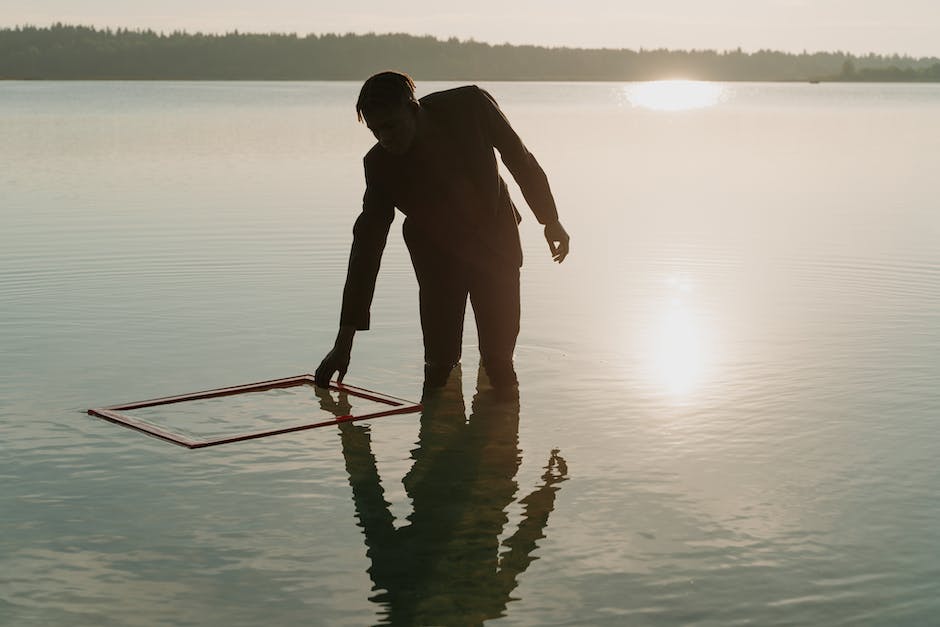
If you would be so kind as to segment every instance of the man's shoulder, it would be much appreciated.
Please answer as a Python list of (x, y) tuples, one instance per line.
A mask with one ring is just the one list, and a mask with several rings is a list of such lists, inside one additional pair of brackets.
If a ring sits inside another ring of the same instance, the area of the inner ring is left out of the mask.
[(484, 91), (478, 86), (474, 84), (457, 87), (428, 94), (419, 99), (422, 106), (426, 106), (435, 107), (439, 106), (456, 105), (475, 102), (479, 100)]
[(363, 158), (364, 165), (367, 167), (373, 167), (382, 164), (388, 160), (389, 154), (386, 150), (382, 149), (380, 144), (376, 142), (365, 155)]

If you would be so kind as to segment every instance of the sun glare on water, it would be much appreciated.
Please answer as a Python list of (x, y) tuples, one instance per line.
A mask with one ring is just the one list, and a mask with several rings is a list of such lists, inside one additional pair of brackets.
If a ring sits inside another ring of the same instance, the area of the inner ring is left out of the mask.
[(707, 377), (713, 354), (710, 335), (702, 317), (691, 299), (692, 283), (684, 277), (672, 276), (667, 281), (666, 298), (656, 309), (655, 321), (648, 327), (647, 348), (649, 358), (648, 367), (657, 387), (663, 392), (677, 400), (687, 397), (698, 389)]
[(706, 108), (715, 105), (721, 101), (725, 94), (725, 89), (721, 84), (702, 81), (680, 80), (655, 81), (635, 83), (624, 86), (625, 97), (635, 107), (661, 111), (675, 111)]

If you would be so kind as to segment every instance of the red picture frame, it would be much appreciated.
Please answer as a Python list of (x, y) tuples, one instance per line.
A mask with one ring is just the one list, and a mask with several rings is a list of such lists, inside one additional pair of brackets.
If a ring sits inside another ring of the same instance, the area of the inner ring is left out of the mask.
[(123, 413), (134, 409), (255, 392), (305, 385), (315, 385), (315, 377), (309, 373), (302, 375), (192, 393), (115, 405), (87, 410), (88, 414), (189, 449), (198, 449), (300, 431), (342, 423), (421, 411), (421, 404), (343, 383), (331, 382), (329, 389), (346, 393), (350, 395), (387, 405), (388, 409), (357, 415), (345, 415), (329, 420), (206, 439), (195, 439), (155, 426)]

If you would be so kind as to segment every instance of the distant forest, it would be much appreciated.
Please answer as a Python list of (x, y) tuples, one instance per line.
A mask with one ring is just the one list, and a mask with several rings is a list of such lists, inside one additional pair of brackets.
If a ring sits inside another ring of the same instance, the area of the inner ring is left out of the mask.
[(402, 34), (320, 35), (227, 33), (223, 35), (179, 32), (160, 33), (150, 30), (106, 29), (58, 24), (48, 27), (20, 27), (0, 29), (0, 79), (287, 80), (360, 80), (377, 71), (390, 68), (406, 71), (419, 80), (443, 80), (631, 81), (676, 78), (733, 81), (940, 81), (940, 59), (876, 55), (855, 56), (841, 52), (788, 53), (768, 50), (753, 51), (591, 49), (504, 45)]

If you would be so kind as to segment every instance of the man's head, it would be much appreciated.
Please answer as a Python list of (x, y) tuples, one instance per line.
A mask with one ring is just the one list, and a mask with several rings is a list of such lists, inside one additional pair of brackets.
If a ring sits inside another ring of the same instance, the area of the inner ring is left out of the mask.
[(388, 71), (373, 75), (363, 84), (356, 106), (357, 116), (360, 122), (364, 121), (384, 149), (394, 154), (402, 154), (408, 151), (414, 140), (417, 129), (417, 118), (420, 107), (414, 95), (415, 84), (407, 74)]

